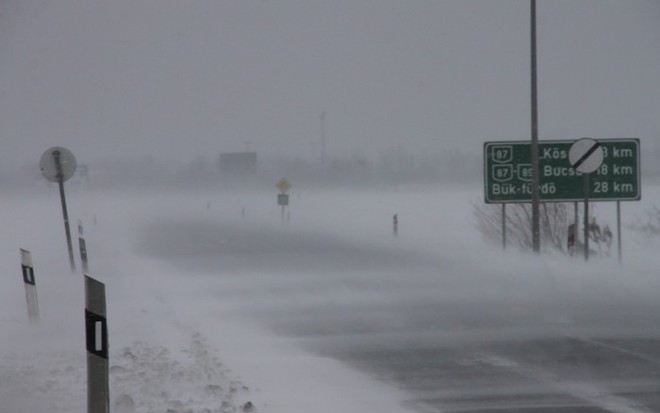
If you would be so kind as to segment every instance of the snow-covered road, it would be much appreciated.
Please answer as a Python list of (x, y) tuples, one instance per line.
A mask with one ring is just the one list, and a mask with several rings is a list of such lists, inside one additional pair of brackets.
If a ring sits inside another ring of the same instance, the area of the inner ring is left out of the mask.
[[(653, 411), (658, 407), (656, 350), (660, 341), (655, 249), (657, 241), (630, 236), (625, 252), (626, 264), (620, 267), (613, 258), (584, 262), (554, 255), (532, 257), (513, 251), (504, 252), (485, 246), (472, 226), (471, 204), (480, 194), (460, 188), (416, 188), (396, 191), (292, 193), (291, 222), (282, 226), (273, 193), (258, 192), (105, 193), (72, 195), (72, 208), (85, 225), (92, 274), (107, 284), (111, 355), (112, 400), (116, 408), (139, 412), (233, 412), (252, 409), (263, 412), (324, 412), (483, 411), (626, 412)], [(6, 230), (18, 235), (16, 249), (2, 252), (3, 271), (17, 274), (2, 291), (1, 328), (8, 333), (0, 355), (0, 413), (34, 412), (51, 405), (51, 411), (81, 411), (84, 398), (84, 348), (82, 344), (82, 280), (69, 272), (56, 197), (14, 197), (4, 201), (14, 218), (2, 220)], [(43, 316), (39, 327), (27, 326), (17, 260), (18, 246), (33, 250)], [(393, 237), (390, 218), (399, 214), (399, 237)], [(41, 392), (27, 399), (20, 395), (36, 386)]]

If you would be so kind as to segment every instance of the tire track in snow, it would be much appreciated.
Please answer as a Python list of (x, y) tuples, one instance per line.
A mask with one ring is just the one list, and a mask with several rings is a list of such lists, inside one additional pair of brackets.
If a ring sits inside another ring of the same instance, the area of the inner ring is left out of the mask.
[(631, 400), (609, 393), (606, 389), (599, 387), (594, 384), (584, 384), (566, 382), (563, 378), (539, 367), (519, 363), (514, 360), (492, 353), (479, 355), (480, 360), (495, 367), (505, 369), (545, 384), (554, 388), (563, 393), (567, 394), (584, 401), (591, 405), (612, 413), (651, 413), (653, 412)]

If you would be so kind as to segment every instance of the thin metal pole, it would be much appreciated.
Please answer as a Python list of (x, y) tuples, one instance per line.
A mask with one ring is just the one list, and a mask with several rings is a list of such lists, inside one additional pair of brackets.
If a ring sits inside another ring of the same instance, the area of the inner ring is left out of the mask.
[(325, 122), (326, 112), (322, 111), (320, 115), (321, 127), (321, 164), (324, 165), (326, 160), (326, 143)]
[(617, 204), (617, 229), (618, 251), (618, 260), (620, 264), (622, 261), (622, 241), (621, 232), (622, 234), (621, 227), (621, 216), (620, 201), (617, 201), (616, 206)]
[(507, 242), (506, 235), (506, 205), (504, 202), (502, 205), (501, 224), (502, 222), (502, 245), (503, 249), (506, 249)]
[(69, 256), (71, 271), (75, 273), (76, 268), (71, 235), (64, 187), (64, 179), (61, 166), (60, 151), (54, 151), (53, 153), (57, 174), (58, 183), (63, 215), (64, 224)]
[(579, 242), (579, 215), (578, 211), (579, 207), (579, 203), (576, 201), (572, 204), (574, 204), (574, 210), (573, 233), (573, 250), (571, 254), (571, 256), (575, 255), (575, 252), (577, 248), (577, 246)]
[(589, 261), (589, 174), (585, 173), (583, 176), (584, 190), (584, 250), (585, 261)]
[(540, 252), (540, 220), (539, 205), (540, 201), (539, 184), (539, 160), (538, 137), (538, 114), (537, 77), (536, 35), (536, 0), (530, 0), (530, 10), (531, 14), (530, 19), (531, 61), (531, 163), (532, 169), (531, 173), (532, 199), (532, 229), (533, 251), (537, 253)]

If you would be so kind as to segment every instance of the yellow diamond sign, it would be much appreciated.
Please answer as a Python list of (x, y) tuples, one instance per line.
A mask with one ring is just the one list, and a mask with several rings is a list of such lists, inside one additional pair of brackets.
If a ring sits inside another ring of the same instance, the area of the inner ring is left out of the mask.
[(286, 193), (291, 186), (289, 182), (284, 178), (282, 178), (277, 184), (276, 186), (281, 193)]

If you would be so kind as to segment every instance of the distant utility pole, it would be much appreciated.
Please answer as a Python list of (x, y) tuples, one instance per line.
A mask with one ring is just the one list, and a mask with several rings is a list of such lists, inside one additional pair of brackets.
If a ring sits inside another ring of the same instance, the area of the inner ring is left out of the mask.
[(325, 120), (326, 112), (322, 111), (320, 115), (321, 129), (321, 163), (325, 165), (326, 155), (325, 132)]
[(539, 205), (539, 160), (538, 137), (537, 71), (536, 40), (536, 0), (530, 0), (530, 8), (531, 14), (530, 18), (531, 50), (531, 165), (532, 169), (531, 178), (532, 212), (532, 231), (533, 251), (537, 253), (540, 252), (540, 228)]

